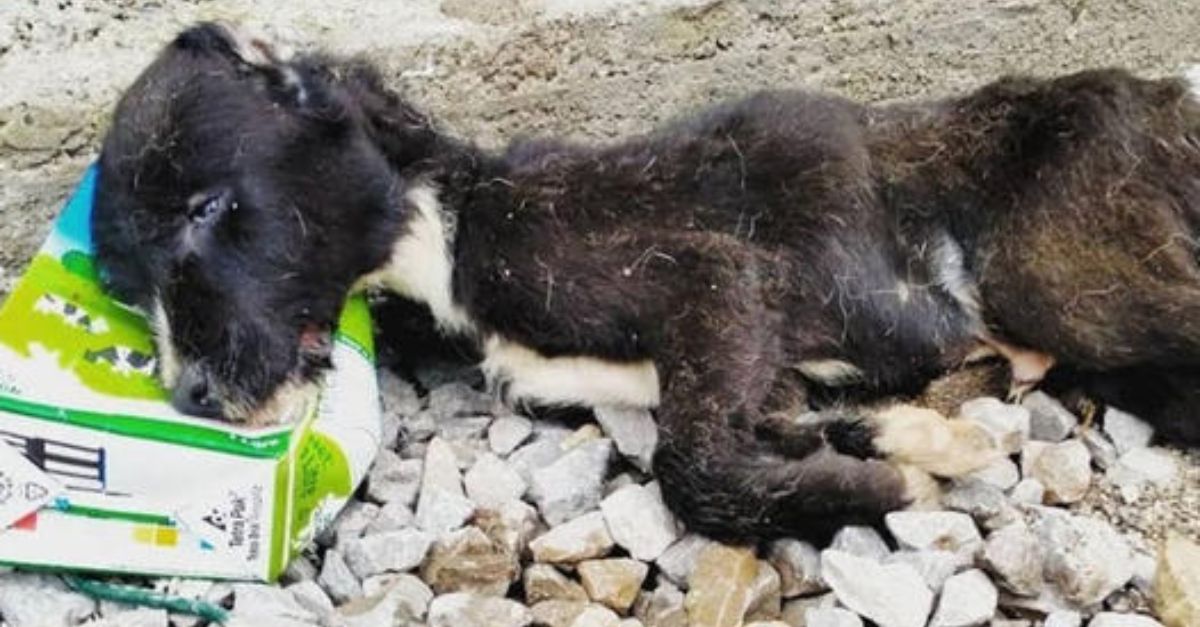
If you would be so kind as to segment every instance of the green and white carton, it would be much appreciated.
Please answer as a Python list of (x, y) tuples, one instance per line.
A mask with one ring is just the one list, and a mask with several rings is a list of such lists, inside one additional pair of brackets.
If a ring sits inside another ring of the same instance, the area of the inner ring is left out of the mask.
[(0, 310), (0, 539), (0, 563), (16, 566), (191, 577), (274, 580), (292, 557), (329, 524), (366, 473), (380, 442), (380, 410), (369, 313), (363, 297), (351, 297), (342, 314), (333, 352), (334, 369), (327, 378), (319, 401), (281, 418), (280, 426), (254, 429), (180, 415), (168, 404), (168, 394), (155, 379), (153, 341), (142, 315), (103, 293), (92, 260), (90, 214), (97, 173), (90, 168), (56, 223), (55, 228)]

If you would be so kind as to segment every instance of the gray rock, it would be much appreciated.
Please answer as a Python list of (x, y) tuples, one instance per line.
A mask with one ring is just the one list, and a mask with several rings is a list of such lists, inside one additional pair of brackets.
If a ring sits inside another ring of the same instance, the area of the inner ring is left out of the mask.
[(644, 409), (603, 406), (595, 408), (594, 415), (605, 432), (614, 442), (618, 451), (630, 459), (640, 470), (648, 472), (651, 468), (651, 459), (657, 445), (658, 437), (657, 425), (649, 411)]
[(994, 486), (1001, 490), (1008, 490), (1015, 486), (1021, 478), (1021, 474), (1016, 464), (1006, 457), (1002, 457), (982, 468), (967, 475), (967, 477), (977, 479)]
[(1025, 596), (1037, 596), (1043, 588), (1043, 569), (1042, 550), (1037, 537), (1022, 523), (1016, 523), (991, 534), (988, 538), (980, 558), (983, 566), (996, 575), (1000, 584), (1014, 594)]
[(422, 529), (434, 534), (441, 534), (461, 527), (474, 511), (474, 505), (463, 493), (457, 460), (454, 451), (446, 441), (436, 437), (430, 441), (426, 453), (421, 488), (416, 511), (416, 524)]
[(1162, 623), (1148, 616), (1135, 614), (1127, 614), (1112, 612), (1101, 612), (1092, 618), (1092, 620), (1088, 623), (1088, 627), (1163, 627)]
[(808, 608), (805, 614), (805, 627), (862, 627), (862, 620), (857, 614), (841, 608)]
[(986, 575), (981, 570), (970, 570), (950, 577), (945, 583), (937, 609), (929, 627), (970, 627), (983, 624), (995, 614), (998, 601), (998, 592)]
[(377, 504), (351, 499), (327, 528), (317, 539), (319, 544), (326, 546), (341, 547), (348, 541), (361, 537), (365, 529), (379, 512), (380, 508)]
[(687, 590), (689, 579), (696, 566), (699, 556), (713, 541), (697, 534), (687, 534), (664, 551), (655, 562), (664, 576), (674, 585), (682, 590)]
[(47, 627), (77, 625), (97, 610), (95, 601), (84, 595), (73, 592), (57, 577), (47, 575), (19, 572), (0, 573), (0, 614), (8, 627)]
[[(1149, 598), (1153, 598), (1154, 594), (1154, 581), (1157, 575), (1158, 565), (1158, 561), (1154, 556), (1138, 551), (1134, 552), (1133, 568), (1134, 574), (1132, 581), (1134, 586)], [(1197, 595), (1200, 595), (1200, 590), (1197, 590)]]
[(477, 391), (464, 383), (457, 380), (434, 388), (430, 393), (427, 400), (427, 411), (431, 412), (435, 420), (439, 424), (455, 419), (468, 418), (492, 415), (500, 406), (492, 395)]
[(1022, 406), (1005, 404), (997, 399), (989, 397), (984, 397), (965, 402), (960, 409), (961, 417), (977, 422), (990, 433), (1000, 449), (1011, 454), (1019, 452), (1024, 444), (1029, 439), (1031, 427), (1030, 411)]
[(1043, 504), (1045, 492), (1045, 487), (1039, 480), (1032, 478), (1020, 480), (1020, 482), (1010, 490), (1010, 499), (1015, 503), (1033, 505), (1039, 505)]
[(396, 444), (405, 418), (412, 416), (419, 412), (422, 406), (421, 401), (413, 385), (397, 376), (386, 369), (379, 369), (379, 383), (382, 406), (381, 418), (382, 422), (381, 443), (383, 448), (393, 448)]
[(543, 528), (536, 510), (530, 505), (522, 501), (510, 501), (497, 508), (477, 510), (474, 521), (486, 534), (513, 554), (519, 555), (524, 552), (530, 539)]
[(607, 439), (597, 439), (580, 444), (549, 465), (533, 472), (530, 488), (530, 495), (546, 521), (552, 525), (560, 524), (594, 508), (599, 504), (603, 488), (603, 482), (612, 452), (612, 441)]
[(1030, 412), (1030, 438), (1037, 441), (1058, 442), (1068, 438), (1078, 423), (1078, 419), (1056, 399), (1040, 391), (1036, 390), (1026, 395), (1021, 404)]
[(336, 550), (330, 549), (325, 554), (322, 566), (317, 582), (335, 603), (340, 604), (363, 595), (363, 590), (361, 584), (357, 576), (352, 572), (341, 554)]
[(286, 587), (285, 590), (291, 594), (298, 604), (319, 618), (323, 619), (333, 614), (334, 610), (333, 602), (317, 583), (310, 581), (301, 581)]
[(1148, 446), (1154, 436), (1154, 428), (1140, 418), (1111, 406), (1106, 409), (1103, 420), (1103, 429), (1117, 449), (1118, 454), (1122, 455), (1136, 449)]
[(685, 606), (685, 597), (683, 593), (669, 582), (660, 578), (653, 591), (642, 590), (634, 606), (633, 613), (647, 627), (687, 627), (687, 616)]
[(488, 440), (490, 449), (497, 455), (505, 456), (512, 452), (532, 434), (532, 422), (527, 418), (513, 414), (508, 414), (495, 419), (488, 428)]
[(920, 574), (925, 582), (931, 590), (936, 591), (940, 590), (945, 582), (949, 578), (960, 568), (969, 563), (960, 555), (950, 551), (938, 550), (924, 550), (918, 551), (902, 550), (885, 557), (884, 564), (901, 563), (909, 565)]
[(947, 550), (969, 559), (982, 545), (982, 539), (977, 528), (970, 517), (960, 512), (932, 511), (900, 511), (887, 514), (884, 523), (902, 548), (917, 550)]
[(1119, 455), (1115, 446), (1099, 429), (1085, 429), (1080, 432), (1079, 439), (1084, 443), (1092, 457), (1093, 463), (1101, 469), (1106, 469), (1115, 464)]
[(497, 455), (489, 452), (479, 457), (475, 463), (465, 475), (463, 481), (467, 496), (476, 505), (487, 508), (495, 508), (509, 501), (520, 500), (527, 488), (527, 484), (516, 471)]
[(1067, 610), (1059, 610), (1048, 614), (1043, 623), (1043, 627), (1081, 627), (1083, 619), (1081, 613)]
[(138, 609), (127, 610), (112, 614), (106, 614), (104, 618), (92, 620), (84, 623), (85, 627), (170, 627), (170, 617), (167, 611), (159, 609), (138, 608)]
[(421, 624), (433, 595), (432, 591), (416, 577), (408, 574), (388, 574), (371, 578), (371, 585), (367, 586), (364, 581), (364, 596), (337, 608), (342, 622), (334, 621), (332, 626), (341, 627), (377, 627), (386, 625), (397, 627), (415, 627)]
[(948, 509), (968, 514), (981, 527), (991, 530), (998, 529), (1019, 520), (1020, 514), (1000, 489), (978, 479), (967, 479), (953, 483), (953, 487), (942, 495), (941, 504)]
[(1133, 553), (1124, 537), (1110, 525), (1102, 521), (1047, 508), (1038, 508), (1032, 528), (1039, 540), (1044, 557), (1044, 576), (1064, 599), (1084, 607), (1096, 605), (1133, 578)]
[(524, 627), (533, 622), (533, 616), (527, 608), (516, 602), (508, 599), (484, 596), (467, 593), (452, 593), (435, 597), (430, 604), (428, 612), (428, 627)]
[(822, 553), (822, 571), (825, 579), (838, 599), (844, 606), (884, 627), (925, 627), (933, 602), (933, 593), (927, 588), (919, 574), (906, 564), (882, 565), (873, 560), (834, 550), (827, 550)]
[(375, 501), (387, 504), (398, 501), (408, 507), (413, 507), (421, 486), (423, 462), (418, 459), (402, 459), (390, 449), (381, 448), (368, 474), (367, 481), (367, 497)]
[(767, 559), (775, 567), (781, 578), (781, 595), (786, 598), (811, 595), (828, 589), (820, 575), (820, 553), (814, 546), (806, 542), (790, 538), (775, 540), (768, 548)]
[(633, 558), (648, 562), (655, 560), (680, 537), (680, 527), (662, 499), (660, 488), (656, 481), (645, 486), (635, 485), (625, 486), (605, 498), (599, 505), (614, 542), (626, 550)]
[(303, 554), (297, 556), (290, 561), (280, 577), (280, 583), (289, 584), (301, 581), (313, 580), (317, 577), (318, 569), (309, 556)]
[(553, 431), (548, 433), (537, 434), (533, 440), (520, 446), (509, 455), (507, 460), (527, 483), (531, 483), (534, 472), (550, 465), (563, 456), (565, 452), (561, 444), (564, 436), (561, 432)]
[(348, 542), (345, 547), (345, 560), (351, 571), (361, 579), (366, 577), (384, 572), (402, 572), (407, 571), (421, 564), (434, 540), (431, 534), (415, 529), (402, 529), (400, 530), (361, 538)]
[(299, 604), (294, 596), (284, 589), (268, 585), (248, 583), (233, 583), (234, 598), (233, 615), (244, 624), (253, 624), (258, 621), (264, 621), (284, 619), (293, 621), (315, 623), (319, 619), (316, 615)]
[(858, 556), (881, 560), (889, 554), (890, 550), (886, 542), (876, 530), (870, 527), (851, 525), (842, 528), (835, 534), (828, 548)]
[(1022, 451), (1022, 471), (1025, 476), (1039, 480), (1045, 488), (1044, 501), (1051, 504), (1068, 504), (1077, 502), (1085, 496), (1090, 487), (1092, 479), (1091, 464), (1091, 456), (1086, 446), (1078, 438), (1059, 443), (1029, 442)]
[(409, 506), (402, 501), (396, 500), (388, 503), (381, 508), (364, 530), (363, 535), (373, 535), (415, 526), (415, 517)]
[(1112, 467), (1107, 470), (1106, 477), (1121, 491), (1122, 497), (1131, 502), (1137, 499), (1143, 487), (1148, 485), (1165, 486), (1175, 482), (1179, 475), (1178, 464), (1173, 456), (1164, 449), (1143, 447), (1131, 450), (1123, 454)]
[(613, 540), (601, 512), (591, 512), (570, 521), (551, 528), (548, 532), (532, 540), (529, 547), (535, 561), (551, 563), (570, 563), (605, 556), (613, 545)]
[(476, 440), (481, 441), (486, 438), (488, 429), (492, 421), (491, 416), (474, 416), (451, 418), (437, 423), (436, 435), (450, 442), (460, 442), (468, 440)]

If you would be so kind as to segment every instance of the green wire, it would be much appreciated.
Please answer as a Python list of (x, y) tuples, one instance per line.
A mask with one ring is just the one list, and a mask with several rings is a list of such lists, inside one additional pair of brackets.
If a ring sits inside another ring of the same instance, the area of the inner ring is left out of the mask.
[(118, 585), (71, 575), (64, 575), (63, 578), (69, 587), (78, 592), (97, 599), (112, 601), (126, 604), (165, 610), (171, 612), (195, 615), (212, 622), (223, 623), (228, 620), (228, 612), (221, 606), (202, 600), (169, 595), (137, 587)]

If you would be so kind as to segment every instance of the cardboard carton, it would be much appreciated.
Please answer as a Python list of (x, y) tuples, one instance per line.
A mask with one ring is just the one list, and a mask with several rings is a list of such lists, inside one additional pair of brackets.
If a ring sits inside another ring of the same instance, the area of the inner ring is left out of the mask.
[(89, 170), (46, 241), (0, 311), (0, 454), (0, 564), (177, 576), (269, 580), (276, 578), (291, 557), (331, 521), (364, 476), (380, 442), (380, 414), (369, 313), (363, 297), (351, 297), (340, 319), (333, 356), (335, 367), (327, 379), (319, 402), (296, 408), (276, 427), (252, 429), (177, 414), (156, 379), (153, 341), (143, 316), (103, 294), (93, 262), (89, 223), (96, 171)]

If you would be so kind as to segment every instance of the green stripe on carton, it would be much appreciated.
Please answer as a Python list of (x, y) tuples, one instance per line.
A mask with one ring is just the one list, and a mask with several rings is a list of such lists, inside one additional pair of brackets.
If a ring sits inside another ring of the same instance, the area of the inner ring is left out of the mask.
[(197, 425), (76, 409), (66, 409), (32, 402), (0, 394), (0, 410), (33, 418), (46, 420), (140, 439), (156, 441), (221, 452), (245, 457), (262, 458), (275, 458), (287, 451), (290, 438), (290, 430), (257, 437), (241, 435), (222, 430)]
[(171, 518), (158, 514), (90, 507), (71, 504), (63, 508), (56, 508), (64, 514), (110, 520), (118, 520), (140, 524), (151, 524), (169, 527), (173, 527), (174, 523)]

